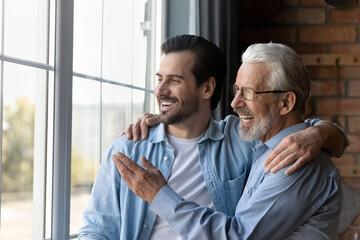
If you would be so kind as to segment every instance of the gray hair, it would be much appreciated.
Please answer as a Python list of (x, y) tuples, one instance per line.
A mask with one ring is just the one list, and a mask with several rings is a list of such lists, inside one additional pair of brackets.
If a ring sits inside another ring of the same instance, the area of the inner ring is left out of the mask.
[(296, 95), (296, 102), (292, 112), (303, 116), (305, 113), (306, 105), (310, 98), (311, 94), (310, 78), (306, 69), (299, 56), (289, 47), (285, 45), (276, 43), (260, 43), (249, 46), (247, 49), (242, 55), (242, 63), (264, 63), (270, 71), (270, 77), (267, 84), (273, 90), (285, 90), (294, 92)]

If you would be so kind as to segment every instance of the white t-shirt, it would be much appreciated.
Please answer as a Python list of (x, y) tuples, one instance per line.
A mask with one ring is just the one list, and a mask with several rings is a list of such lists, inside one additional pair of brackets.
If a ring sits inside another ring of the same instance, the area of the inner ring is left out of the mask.
[[(200, 136), (193, 139), (184, 139), (168, 136), (169, 141), (175, 150), (175, 157), (171, 172), (168, 181), (168, 185), (172, 187), (180, 196), (187, 200), (193, 201), (203, 206), (207, 206), (211, 208), (214, 208), (212, 201), (202, 174), (199, 162), (198, 143), (205, 133)], [(153, 240), (167, 239), (178, 240), (182, 239), (177, 232), (176, 232), (168, 225), (169, 224), (157, 215), (154, 227), (151, 234), (150, 239)]]

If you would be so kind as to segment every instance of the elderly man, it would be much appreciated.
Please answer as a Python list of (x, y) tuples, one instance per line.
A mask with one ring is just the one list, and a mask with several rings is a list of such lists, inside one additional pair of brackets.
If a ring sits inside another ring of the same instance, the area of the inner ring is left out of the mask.
[[(339, 175), (328, 154), (322, 151), (318, 154), (314, 160), (304, 165), (301, 169), (290, 175), (284, 173), (286, 168), (274, 173), (266, 173), (263, 164), (267, 156), (279, 144), (282, 139), (291, 134), (305, 129), (309, 127), (308, 123), (304, 123), (305, 106), (310, 96), (310, 83), (307, 72), (296, 53), (285, 45), (271, 43), (251, 45), (244, 53), (242, 57), (242, 63), (232, 90), (235, 97), (231, 105), (238, 114), (241, 121), (239, 128), (239, 134), (243, 140), (252, 141), (256, 139), (261, 141), (254, 149), (254, 158), (249, 176), (241, 197), (237, 204), (235, 216), (229, 216), (225, 214), (184, 199), (177, 194), (167, 183), (161, 172), (143, 157), (141, 161), (145, 169), (140, 167), (120, 152), (112, 156), (122, 177), (130, 188), (140, 197), (151, 203), (150, 209), (164, 220), (185, 239), (281, 239), (285, 238), (306, 239), (336, 239), (342, 196), (339, 181)], [(242, 186), (234, 186), (227, 191), (242, 191)]]

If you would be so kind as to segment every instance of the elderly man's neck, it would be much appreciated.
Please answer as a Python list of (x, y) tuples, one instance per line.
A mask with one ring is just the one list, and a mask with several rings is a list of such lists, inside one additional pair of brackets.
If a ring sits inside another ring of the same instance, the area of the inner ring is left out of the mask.
[(267, 141), (272, 137), (282, 130), (297, 124), (304, 122), (304, 118), (302, 116), (293, 114), (289, 114), (285, 116), (282, 116), (278, 119), (277, 119), (273, 122), (272, 127), (265, 136), (261, 137), (260, 139), (262, 142), (263, 143)]

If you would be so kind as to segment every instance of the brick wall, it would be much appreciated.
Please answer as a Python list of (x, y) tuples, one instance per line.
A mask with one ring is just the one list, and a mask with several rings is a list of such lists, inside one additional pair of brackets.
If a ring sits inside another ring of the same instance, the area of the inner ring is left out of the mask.
[[(360, 193), (360, 176), (360, 160), (360, 32), (360, 0), (353, 0), (346, 8), (336, 9), (328, 7), (323, 0), (284, 0), (280, 9), (269, 16), (263, 13), (259, 14), (251, 14), (245, 9), (244, 5), (240, 4), (237, 12), (238, 32), (238, 57), (249, 44), (270, 41), (284, 43), (290, 46), (300, 55), (309, 54), (325, 57), (329, 55), (354, 56), (354, 64), (326, 65), (308, 65), (312, 83), (312, 98), (311, 102), (312, 116), (339, 122), (346, 132), (351, 144), (343, 156), (338, 159), (333, 159), (337, 166), (342, 169), (342, 179), (358, 192)], [(349, 178), (345, 175), (356, 175)], [(351, 171), (346, 174), (345, 170)]]

